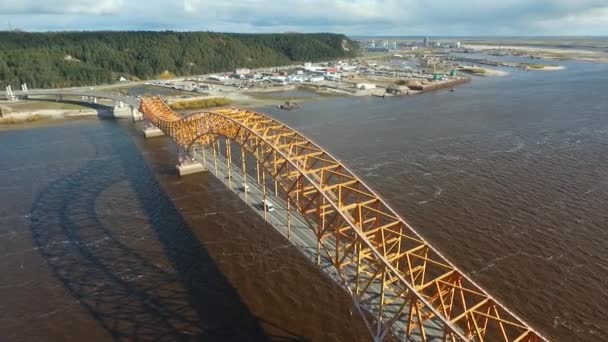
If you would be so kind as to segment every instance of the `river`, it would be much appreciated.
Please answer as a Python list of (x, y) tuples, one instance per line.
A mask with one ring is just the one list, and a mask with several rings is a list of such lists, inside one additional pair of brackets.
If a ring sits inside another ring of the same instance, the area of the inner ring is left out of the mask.
[[(296, 340), (354, 341), (368, 339), (368, 333), (351, 310), (349, 299), (208, 173), (179, 179), (174, 173), (175, 149), (166, 139), (144, 141), (128, 121), (82, 120), (59, 126), (0, 132), (0, 244), (2, 252), (0, 290), (0, 332), (10, 341), (67, 340), (86, 336), (92, 341), (115, 339)], [(453, 92), (439, 91), (408, 97), (388, 98), (331, 98), (307, 103), (297, 111), (259, 108), (315, 139), (358, 174), (427, 239), (498, 298), (556, 341), (608, 341), (608, 92), (608, 65), (572, 61), (563, 63), (565, 71), (540, 72), (506, 69), (512, 75), (501, 78), (478, 78)]]

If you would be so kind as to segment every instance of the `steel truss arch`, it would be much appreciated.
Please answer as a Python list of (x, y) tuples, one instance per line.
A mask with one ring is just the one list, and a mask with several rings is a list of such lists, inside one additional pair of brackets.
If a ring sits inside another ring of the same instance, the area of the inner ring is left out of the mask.
[(383, 340), (390, 333), (401, 339), (457, 341), (491, 341), (526, 342), (547, 341), (544, 337), (484, 290), (433, 247), (361, 180), (330, 154), (295, 130), (265, 115), (247, 110), (227, 109), (197, 113), (182, 117), (172, 111), (160, 98), (142, 98), (140, 110), (148, 120), (169, 136), (180, 146), (190, 150), (198, 146), (212, 146), (219, 135), (232, 140), (255, 157), (262, 167), (269, 172), (287, 194), (287, 198), (313, 228), (317, 241), (318, 264), (322, 252), (340, 278), (343, 286), (352, 296), (363, 317), (375, 340)]

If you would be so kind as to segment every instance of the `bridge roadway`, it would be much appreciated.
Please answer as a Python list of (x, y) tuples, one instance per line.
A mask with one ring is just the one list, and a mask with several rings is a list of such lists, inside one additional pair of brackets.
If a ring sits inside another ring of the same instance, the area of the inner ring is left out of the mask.
[[(112, 115), (113, 118), (132, 118), (135, 122), (144, 119), (139, 111), (140, 99), (135, 97), (109, 93), (100, 92), (90, 88), (66, 88), (64, 89), (40, 89), (28, 90), (27, 92), (21, 91), (13, 91), (13, 96), (18, 97), (27, 97), (32, 98), (37, 96), (44, 97), (56, 97), (60, 100), (63, 100), (63, 97), (75, 97), (77, 101), (85, 102), (82, 98), (92, 99), (90, 102), (97, 103), (97, 99), (99, 98), (111, 100), (115, 102)], [(8, 98), (8, 94), (4, 96)]]
[[(314, 229), (298, 211), (288, 204), (283, 196), (275, 196), (272, 189), (264, 190), (264, 186), (257, 182), (257, 176), (249, 173), (244, 178), (242, 169), (237, 166), (242, 164), (237, 158), (233, 158), (229, 168), (227, 159), (218, 152), (215, 157), (212, 150), (198, 147), (191, 151), (191, 155), (228, 188), (284, 237), (288, 240), (311, 262), (345, 290), (350, 291), (344, 279), (354, 281), (357, 276), (357, 270), (355, 266), (346, 267), (343, 271), (343, 279), (339, 276), (330, 259), (322, 253), (317, 253), (317, 238), (314, 233)], [(379, 284), (372, 284), (368, 296), (361, 298), (362, 306), (365, 310), (357, 314), (378, 317), (380, 313), (375, 310), (381, 295), (381, 290)], [(426, 342), (443, 341), (443, 330), (439, 324), (433, 320), (427, 320), (425, 324)], [(404, 301), (393, 292), (389, 290), (384, 293), (384, 301), (395, 301), (392, 305), (384, 306), (385, 313), (392, 309), (396, 311)], [(406, 322), (400, 321), (395, 324), (392, 331), (398, 336), (406, 336)], [(267, 211), (262, 202), (266, 197), (276, 208), (272, 211)], [(414, 342), (425, 341), (419, 334), (413, 334), (409, 341)], [(329, 243), (327, 253), (335, 252), (335, 244)], [(248, 184), (249, 191), (245, 192), (243, 184)]]
[(90, 88), (66, 88), (62, 89), (33, 89), (26, 92), (20, 91), (13, 91), (13, 94), (18, 97), (29, 96), (69, 96), (97, 98), (102, 98), (124, 103), (136, 109), (139, 107), (140, 99), (134, 97), (117, 94), (106, 93), (93, 90)]

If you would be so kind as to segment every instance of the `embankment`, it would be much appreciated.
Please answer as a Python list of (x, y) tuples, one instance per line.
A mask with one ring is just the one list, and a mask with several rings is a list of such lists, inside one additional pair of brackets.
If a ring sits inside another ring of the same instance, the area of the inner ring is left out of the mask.
[(463, 77), (463, 78), (447, 80), (445, 81), (438, 81), (431, 83), (423, 84), (421, 89), (423, 92), (453, 87), (462, 84), (467, 83), (471, 81), (471, 78), (467, 77)]

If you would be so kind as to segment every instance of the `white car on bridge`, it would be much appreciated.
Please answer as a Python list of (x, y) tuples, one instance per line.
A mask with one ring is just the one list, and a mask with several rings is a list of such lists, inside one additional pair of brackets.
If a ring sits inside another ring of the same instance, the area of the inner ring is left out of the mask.
[(265, 200), (262, 201), (262, 204), (267, 211), (270, 212), (274, 211), (275, 209), (273, 204), (269, 201), (265, 199)]

